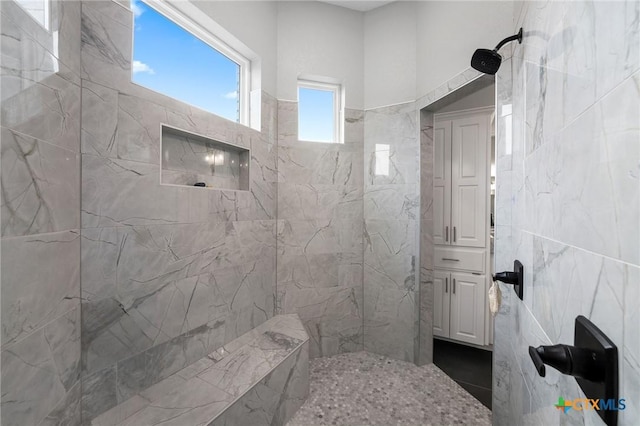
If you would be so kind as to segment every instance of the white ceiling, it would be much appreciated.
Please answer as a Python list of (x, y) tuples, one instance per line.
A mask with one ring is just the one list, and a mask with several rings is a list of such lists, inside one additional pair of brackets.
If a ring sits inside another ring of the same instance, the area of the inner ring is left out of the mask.
[(322, 1), (322, 2), (331, 4), (347, 8), (358, 11), (365, 12), (382, 6), (391, 3), (396, 0), (384, 1), (356, 0), (344, 0), (342, 1)]

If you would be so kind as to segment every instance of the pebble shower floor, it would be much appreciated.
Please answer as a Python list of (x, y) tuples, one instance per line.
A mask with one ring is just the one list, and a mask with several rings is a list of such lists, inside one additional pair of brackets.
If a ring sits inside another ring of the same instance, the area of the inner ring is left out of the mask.
[(411, 363), (395, 360), (365, 352), (357, 352), (326, 358), (313, 359), (310, 363), (310, 396), (287, 426), (334, 425), (344, 426), (437, 425), (491, 425), (491, 412), (472, 396), (433, 364), (418, 367)]

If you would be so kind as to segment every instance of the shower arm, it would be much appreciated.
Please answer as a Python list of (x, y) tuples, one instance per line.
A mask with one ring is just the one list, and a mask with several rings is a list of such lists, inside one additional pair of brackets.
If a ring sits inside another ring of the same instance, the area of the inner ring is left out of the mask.
[(518, 41), (520, 45), (522, 41), (523, 31), (521, 27), (519, 31), (517, 34), (506, 38), (499, 43), (494, 49), (495, 53), (496, 52), (504, 45), (509, 42), (516, 40), (518, 40)]

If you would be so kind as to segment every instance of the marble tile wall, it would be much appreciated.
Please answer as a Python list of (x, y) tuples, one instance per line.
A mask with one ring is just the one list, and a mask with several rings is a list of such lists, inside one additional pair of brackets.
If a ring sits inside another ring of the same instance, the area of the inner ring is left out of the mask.
[(297, 102), (278, 101), (278, 190), (277, 313), (298, 313), (310, 336), (310, 357), (329, 356), (345, 352), (363, 350), (363, 175), (363, 143), (364, 115), (362, 111), (345, 110), (345, 142), (341, 144), (302, 142), (297, 140)]
[[(429, 194), (424, 191), (429, 151), (418, 146), (429, 142), (429, 127), (419, 128), (417, 111), (478, 75), (469, 69), (418, 102), (366, 111), (347, 111), (345, 145), (298, 142), (296, 104), (263, 96), (262, 132), (255, 132), (131, 83), (131, 11), (114, 1), (52, 2), (51, 28), (58, 29), (56, 38), (12, 1), (1, 3), (2, 34), (1, 115), (2, 205), (2, 386), (11, 390), (2, 397), (2, 424), (79, 424), (81, 407), (87, 421), (269, 318), (274, 313), (299, 313), (311, 337), (310, 352), (313, 357), (363, 349), (418, 363), (429, 362), (429, 325), (429, 237), (418, 230), (429, 223)], [(519, 257), (527, 272), (524, 304), (503, 287), (503, 306), (496, 320), (494, 370), (494, 420), (497, 424), (597, 422), (589, 412), (563, 414), (552, 408), (557, 396), (580, 397), (575, 381), (550, 371), (545, 380), (537, 377), (526, 352), (527, 345), (571, 343), (575, 315), (587, 315), (619, 344), (621, 355), (621, 397), (640, 401), (640, 336), (637, 328), (640, 299), (640, 227), (639, 67), (638, 2), (623, 2), (519, 3), (514, 27), (524, 26), (528, 36), (498, 72), (498, 143), (496, 227), (496, 268), (507, 269)], [(243, 192), (160, 186), (160, 122), (251, 149), (251, 191)], [(376, 174), (376, 150), (389, 153), (389, 174)], [(640, 415), (631, 403), (620, 415), (623, 425)]]
[[(433, 209), (433, 112), (446, 103), (445, 98), (478, 79), (482, 74), (469, 68), (414, 102), (365, 111), (364, 242), (364, 344), (365, 350), (422, 365), (432, 363), (433, 341)], [(389, 167), (378, 168), (376, 162), (388, 163)]]
[(286, 425), (296, 412), (307, 399), (309, 392), (309, 365), (308, 342), (305, 342), (303, 347), (295, 354), (284, 360), (274, 371), (270, 373), (245, 395), (233, 404), (221, 415), (211, 422), (211, 426), (232, 426), (245, 424), (256, 425)]
[(434, 149), (433, 138), (434, 118), (433, 113), (423, 108), (420, 112), (420, 202), (419, 246), (420, 262), (418, 309), (418, 316), (419, 320), (418, 327), (419, 332), (418, 337), (417, 353), (414, 360), (418, 366), (433, 362), (433, 313), (434, 299), (433, 276), (434, 261), (433, 224), (433, 163)]
[(308, 337), (297, 315), (277, 315), (215, 351), (148, 388), (138, 395), (103, 413), (92, 421), (93, 426), (132, 426), (169, 424), (180, 425), (284, 425), (307, 398), (309, 391), (309, 372)]
[[(414, 102), (366, 111), (364, 123), (364, 290), (364, 350), (407, 361), (415, 361), (418, 340), (419, 302), (416, 277), (418, 265), (419, 192), (419, 181), (420, 151), (418, 133), (418, 115)], [(376, 167), (376, 161), (389, 164), (388, 170), (384, 167)]]
[(0, 209), (1, 223), (1, 335), (0, 344), (2, 397), (0, 422), (4, 425), (62, 424), (75, 425), (80, 423), (80, 98), (80, 2), (51, 1), (48, 21), (36, 10), (27, 11), (13, 1), (1, 1), (0, 6), (1, 50), (2, 60), (0, 65), (1, 107), (0, 129), (1, 195)]
[(418, 250), (420, 262), (419, 267), (419, 285), (415, 307), (416, 331), (415, 336), (414, 361), (418, 366), (433, 362), (433, 306), (434, 302), (433, 275), (434, 262), (433, 223), (433, 161), (434, 149), (433, 140), (434, 112), (451, 103), (453, 99), (465, 96), (477, 89), (478, 84), (483, 84), (479, 78), (483, 75), (473, 69), (469, 69), (460, 73), (417, 100), (414, 105), (419, 116), (419, 194), (420, 212), (417, 233), (419, 246)]
[(237, 148), (227, 144), (222, 144), (216, 141), (174, 131), (167, 127), (163, 127), (162, 138), (162, 170), (161, 183), (192, 186), (197, 182), (203, 182), (208, 187), (216, 189), (249, 190), (249, 151)]
[(496, 269), (508, 269), (516, 257), (523, 262), (526, 272), (523, 302), (516, 298), (511, 290), (503, 286), (503, 305), (495, 323), (493, 413), (494, 424), (602, 424), (595, 412), (571, 410), (566, 414), (553, 408), (559, 396), (569, 399), (585, 397), (575, 380), (548, 368), (545, 379), (538, 376), (528, 355), (527, 346), (572, 344), (575, 317), (583, 314), (605, 332), (618, 346), (620, 367), (620, 397), (627, 400), (627, 408), (619, 413), (619, 425), (636, 424), (640, 414), (640, 333), (638, 329), (640, 304), (640, 82), (640, 36), (637, 21), (640, 10), (639, 2), (585, 2), (518, 3), (513, 28), (524, 27), (525, 35), (522, 45), (514, 45), (513, 58), (503, 64), (497, 76), (498, 97), (496, 241)]
[[(81, 140), (82, 167), (81, 244), (82, 318), (82, 415), (85, 423), (272, 317), (274, 312), (276, 268), (277, 102), (265, 92), (262, 97), (262, 133), (234, 123), (131, 83), (131, 10), (115, 1), (84, 1), (82, 5), (82, 40), (81, 51), (82, 117)], [(161, 123), (251, 150), (250, 191), (239, 191), (160, 185), (160, 149)]]

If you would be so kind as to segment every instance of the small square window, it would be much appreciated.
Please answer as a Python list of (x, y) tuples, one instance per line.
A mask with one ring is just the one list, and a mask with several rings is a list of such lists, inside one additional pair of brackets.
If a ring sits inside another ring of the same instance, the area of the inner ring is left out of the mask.
[(375, 144), (375, 176), (389, 176), (390, 162), (390, 145), (386, 144)]
[(342, 143), (342, 107), (341, 102), (342, 94), (340, 85), (306, 80), (298, 80), (298, 139), (302, 141), (333, 143)]

